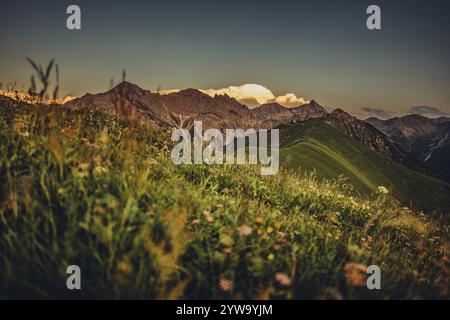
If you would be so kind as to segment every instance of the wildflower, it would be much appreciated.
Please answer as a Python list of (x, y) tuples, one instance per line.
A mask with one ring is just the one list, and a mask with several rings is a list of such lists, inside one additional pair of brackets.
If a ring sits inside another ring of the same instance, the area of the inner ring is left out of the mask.
[(97, 174), (101, 174), (107, 172), (106, 168), (105, 168), (101, 166), (96, 166), (94, 169), (94, 173)]
[(363, 264), (357, 263), (346, 263), (344, 269), (346, 273), (346, 281), (348, 285), (353, 286), (366, 286), (366, 281), (365, 283), (366, 278), (367, 266)]
[(245, 225), (245, 224), (237, 228), (240, 236), (249, 236), (252, 232), (252, 228), (247, 225)]
[(106, 213), (105, 207), (104, 209), (102, 206), (98, 205), (96, 205), (93, 210), (94, 213), (101, 214), (101, 215)]
[(275, 279), (276, 283), (283, 287), (289, 287), (291, 284), (291, 280), (287, 274), (281, 272), (277, 272), (276, 274), (275, 272)]
[(271, 253), (267, 256), (267, 260), (269, 261), (273, 261), (275, 259), (275, 255), (272, 253)]
[(381, 194), (388, 194), (389, 192), (387, 188), (383, 186), (378, 186), (378, 192)]
[(193, 225), (197, 225), (200, 224), (200, 220), (198, 219), (194, 219), (192, 222)]
[(232, 252), (232, 248), (230, 247), (227, 247), (223, 248), (223, 253), (227, 254), (231, 254)]
[(267, 229), (267, 233), (272, 233), (273, 231), (273, 227), (269, 226)]
[(83, 171), (88, 169), (89, 168), (89, 164), (87, 163), (80, 163), (78, 166), (79, 169)]
[(233, 282), (232, 281), (227, 279), (222, 276), (220, 276), (219, 283), (219, 288), (224, 292), (231, 292), (233, 286)]
[(284, 232), (278, 231), (277, 234), (282, 238), (284, 238), (286, 235), (286, 233)]
[(97, 155), (97, 157), (96, 155), (93, 159), (93, 162), (97, 164), (100, 164), (102, 161), (101, 157)]
[(21, 135), (21, 136), (26, 138), (29, 137), (29, 132), (27, 131), (23, 132), (18, 133)]
[(208, 221), (206, 222), (212, 223), (214, 221), (214, 217), (209, 213), (210, 212), (206, 210), (202, 212), (204, 213), (203, 214), (205, 218)]
[(123, 261), (118, 264), (118, 270), (122, 273), (127, 274), (131, 273), (132, 269), (132, 267), (130, 263), (125, 261)]

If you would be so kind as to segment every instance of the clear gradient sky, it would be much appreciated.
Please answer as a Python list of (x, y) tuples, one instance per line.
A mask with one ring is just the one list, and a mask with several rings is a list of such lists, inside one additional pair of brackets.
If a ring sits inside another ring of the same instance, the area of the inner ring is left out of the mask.
[[(316, 100), (323, 105), (342, 108), (356, 112), (364, 107), (379, 108), (394, 112), (404, 111), (413, 106), (433, 106), (450, 113), (450, 1), (446, 0), (351, 0), (231, 1), (137, 1), (70, 0), (12, 1), (2, 0), (0, 12), (0, 83), (16, 81), (20, 86), (28, 87), (31, 69), (24, 58), (28, 56), (43, 64), (54, 58), (60, 64), (62, 93), (75, 95), (105, 91), (109, 86), (110, 77), (119, 81), (123, 67), (127, 70), (127, 80), (147, 89), (154, 90), (159, 86), (165, 89), (176, 88), (219, 88), (248, 83), (257, 83), (269, 88), (277, 95), (292, 92), (298, 96)], [(369, 31), (366, 27), (366, 7), (371, 4), (378, 4), (382, 10), (382, 31)], [(71, 4), (78, 4), (82, 11), (82, 31), (69, 31), (66, 27), (66, 7)]]

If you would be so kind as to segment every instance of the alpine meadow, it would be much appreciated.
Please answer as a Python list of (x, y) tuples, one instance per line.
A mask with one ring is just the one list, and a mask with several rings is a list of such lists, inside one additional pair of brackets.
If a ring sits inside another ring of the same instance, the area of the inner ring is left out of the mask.
[[(13, 312), (30, 311), (36, 316), (41, 306), (61, 316), (86, 317), (83, 305), (100, 306), (102, 318), (107, 311), (130, 318), (134, 312), (154, 317), (207, 318), (240, 316), (293, 318), (303, 315), (309, 305), (316, 316), (326, 310), (336, 317), (342, 307), (344, 317), (386, 316), (381, 300), (450, 300), (450, 25), (450, 1), (432, 0), (361, 1), (299, 0), (158, 1), (152, 0), (108, 1), (4, 0), (0, 12), (0, 302), (11, 305)], [(399, 306), (403, 317), (420, 309), (428, 314), (436, 308), (414, 303)], [(312, 302), (299, 300), (371, 300), (361, 313), (353, 307), (361, 302)], [(33, 300), (29, 306), (19, 307), (14, 300)], [(52, 304), (63, 306), (60, 313)]]
[[(347, 179), (322, 180), (328, 173), (324, 168), (316, 174), (285, 169), (275, 176), (261, 176), (258, 168), (253, 166), (207, 165), (174, 165), (170, 158), (170, 132), (160, 129), (153, 129), (97, 111), (81, 112), (58, 106), (36, 107), (4, 99), (1, 104), (0, 175), (2, 180), (0, 221), (1, 283), (0, 291), (3, 298), (138, 298), (142, 299), (215, 298), (261, 299), (274, 298), (298, 299), (303, 298), (351, 299), (366, 298), (448, 298), (449, 279), (448, 258), (448, 226), (442, 218), (407, 208), (381, 190), (371, 190), (372, 183), (362, 184), (366, 180), (355, 173), (351, 180), (367, 194), (355, 194)], [(359, 268), (377, 263), (383, 271), (382, 291), (368, 291)], [(65, 289), (66, 268), (73, 260), (83, 267), (83, 290), (76, 292)], [(445, 190), (446, 185), (417, 175), (416, 179)], [(314, 130), (314, 123), (306, 123), (303, 129)], [(318, 131), (329, 130), (325, 125), (318, 124)], [(387, 181), (381, 176), (367, 181)], [(363, 148), (349, 141), (350, 147)], [(303, 152), (309, 157), (319, 154)], [(321, 154), (320, 163), (326, 163)]]

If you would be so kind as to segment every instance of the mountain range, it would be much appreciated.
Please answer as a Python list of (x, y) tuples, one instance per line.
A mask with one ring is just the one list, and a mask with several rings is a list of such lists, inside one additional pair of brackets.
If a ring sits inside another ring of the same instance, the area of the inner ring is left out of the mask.
[(375, 151), (383, 154), (389, 158), (419, 172), (428, 173), (427, 169), (411, 155), (396, 144), (393, 140), (370, 124), (360, 120), (340, 109), (330, 112), (313, 100), (306, 104), (292, 108), (287, 108), (277, 103), (264, 104), (256, 108), (252, 109), (225, 94), (212, 97), (196, 89), (188, 89), (168, 94), (162, 94), (145, 90), (129, 82), (123, 82), (105, 93), (93, 94), (88, 94), (70, 101), (64, 105), (73, 108), (88, 109), (97, 108), (121, 116), (127, 116), (151, 126), (180, 127), (190, 129), (195, 119), (203, 122), (203, 128), (216, 128), (220, 129), (233, 128), (274, 128), (282, 124), (303, 122), (312, 119), (321, 119)]

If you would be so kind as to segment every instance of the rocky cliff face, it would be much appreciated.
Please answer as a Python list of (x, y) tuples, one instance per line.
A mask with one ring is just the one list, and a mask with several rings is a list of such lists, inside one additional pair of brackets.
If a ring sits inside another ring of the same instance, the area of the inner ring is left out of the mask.
[(412, 154), (402, 148), (390, 138), (372, 125), (361, 120), (349, 114), (341, 109), (336, 109), (330, 113), (325, 117), (324, 121), (341, 131), (352, 137), (376, 152), (382, 153), (387, 157), (410, 168), (424, 173), (429, 172), (420, 162), (416, 160)]
[(400, 117), (387, 120), (382, 120), (375, 118), (370, 118), (365, 121), (371, 124), (384, 133), (404, 149), (412, 153), (415, 157), (433, 170), (439, 172), (443, 178), (450, 181), (450, 169), (448, 165), (450, 162), (450, 118), (443, 117), (436, 119), (432, 119), (417, 115), (407, 115), (409, 116)]
[(315, 101), (310, 101), (312, 102), (293, 108), (287, 108), (277, 103), (265, 104), (257, 108), (252, 110), (262, 126), (272, 128), (284, 123), (296, 122), (300, 122), (315, 118), (323, 118), (327, 115), (327, 111)]
[[(403, 117), (399, 117), (387, 120), (382, 120), (375, 118), (370, 118), (365, 121), (371, 124), (390, 137), (403, 147), (404, 149), (416, 153), (418, 145), (434, 141), (444, 136), (449, 133), (450, 118), (444, 118), (432, 119), (417, 115), (408, 115)], [(427, 156), (426, 151), (425, 153), (423, 159)], [(417, 155), (420, 156), (419, 152)]]

